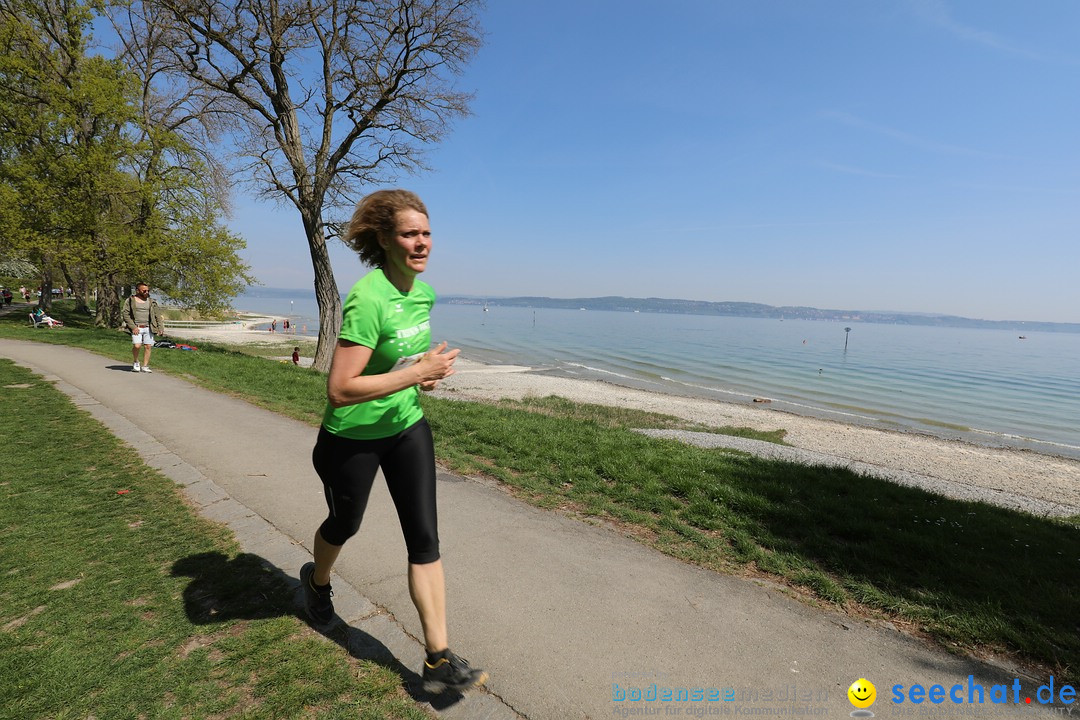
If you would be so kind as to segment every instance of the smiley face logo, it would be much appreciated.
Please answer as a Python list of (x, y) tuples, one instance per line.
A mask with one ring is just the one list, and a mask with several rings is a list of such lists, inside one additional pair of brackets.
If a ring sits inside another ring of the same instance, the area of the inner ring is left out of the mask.
[(872, 683), (864, 678), (860, 678), (851, 685), (848, 690), (848, 697), (851, 704), (857, 708), (864, 709), (870, 707), (876, 701), (876, 688)]

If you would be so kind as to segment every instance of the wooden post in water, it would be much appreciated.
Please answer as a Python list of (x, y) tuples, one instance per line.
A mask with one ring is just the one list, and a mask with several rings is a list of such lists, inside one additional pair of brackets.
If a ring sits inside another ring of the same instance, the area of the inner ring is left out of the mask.
[(848, 348), (848, 344), (849, 334), (852, 328), (848, 327), (845, 327), (845, 345), (844, 350), (846, 354), (846, 352)]

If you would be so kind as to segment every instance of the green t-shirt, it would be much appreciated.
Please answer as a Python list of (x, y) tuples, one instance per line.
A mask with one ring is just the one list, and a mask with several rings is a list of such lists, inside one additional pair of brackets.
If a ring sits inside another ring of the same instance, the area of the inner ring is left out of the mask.
[[(401, 293), (385, 276), (380, 268), (367, 274), (354, 285), (345, 301), (340, 338), (371, 348), (373, 352), (362, 374), (366, 376), (385, 373), (413, 363), (429, 350), (431, 340), (429, 314), (435, 300), (435, 294), (429, 285), (417, 279), (409, 294)], [(412, 386), (383, 398), (338, 408), (327, 405), (323, 419), (323, 426), (336, 435), (356, 439), (376, 439), (392, 436), (408, 428), (423, 417), (416, 386)]]

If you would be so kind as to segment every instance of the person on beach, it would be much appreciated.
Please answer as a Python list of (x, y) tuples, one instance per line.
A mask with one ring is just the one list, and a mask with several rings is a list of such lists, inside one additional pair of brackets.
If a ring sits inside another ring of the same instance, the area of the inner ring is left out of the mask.
[(299, 365), (300, 356), (299, 353), (299, 347), (294, 347), (294, 350), (292, 354), (292, 360), (295, 365)]
[[(164, 336), (163, 326), (157, 303), (150, 296), (149, 286), (145, 283), (141, 282), (136, 285), (136, 293), (128, 298), (123, 305), (122, 318), (125, 326), (131, 332), (132, 338), (133, 363), (132, 372), (152, 373), (149, 365), (155, 334)], [(139, 356), (140, 347), (144, 348), (143, 353), (143, 360), (140, 365)]]
[(441, 379), (451, 376), (459, 349), (448, 350), (446, 341), (431, 349), (429, 313), (436, 297), (430, 287), (415, 277), (426, 269), (432, 241), (427, 210), (418, 196), (402, 189), (373, 192), (358, 204), (343, 240), (372, 269), (353, 286), (344, 304), (342, 326), (332, 360), (327, 385), (328, 403), (313, 454), (313, 465), (321, 479), (329, 514), (314, 536), (314, 560), (299, 571), (307, 615), (320, 626), (330, 623), (334, 617), (329, 574), (345, 542), (359, 530), (376, 472), (381, 467), (395, 505), (407, 547), (409, 591), (422, 625), (427, 653), (422, 675), (425, 692), (461, 691), (484, 683), (488, 675), (448, 649), (444, 580), (437, 525), (435, 457), (431, 431), (420, 406), (418, 390), (432, 391)]

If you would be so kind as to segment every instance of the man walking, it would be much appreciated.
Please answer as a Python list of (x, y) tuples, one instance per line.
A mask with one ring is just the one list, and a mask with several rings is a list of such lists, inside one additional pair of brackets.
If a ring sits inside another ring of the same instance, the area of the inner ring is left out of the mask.
[[(133, 352), (133, 372), (152, 373), (149, 365), (151, 352), (154, 342), (154, 333), (163, 334), (163, 327), (157, 303), (150, 298), (148, 284), (139, 282), (136, 286), (136, 294), (128, 298), (123, 307), (122, 317), (125, 325), (132, 334)], [(139, 359), (140, 346), (145, 348), (141, 365)]]

